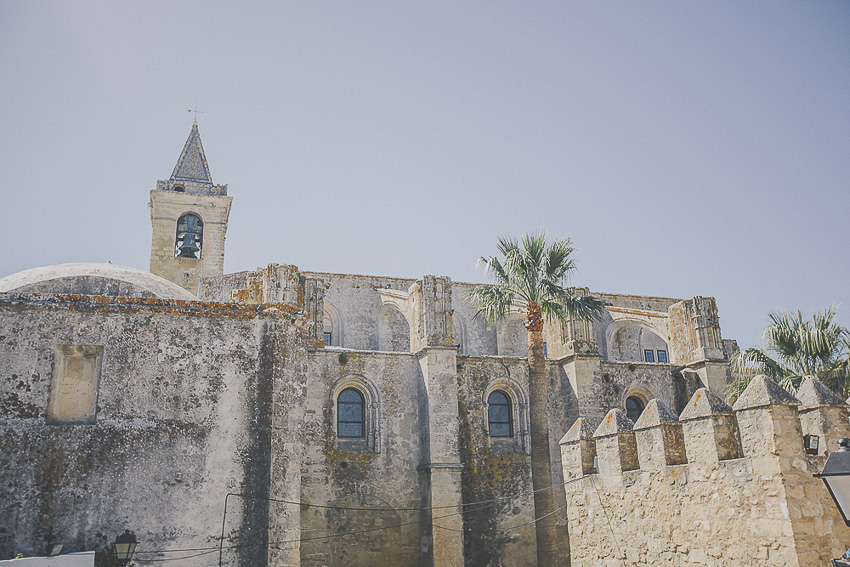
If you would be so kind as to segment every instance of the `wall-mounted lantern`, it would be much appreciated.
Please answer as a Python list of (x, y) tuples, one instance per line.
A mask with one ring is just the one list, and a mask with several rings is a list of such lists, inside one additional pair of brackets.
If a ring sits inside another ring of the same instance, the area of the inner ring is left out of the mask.
[(126, 529), (124, 533), (116, 537), (113, 548), (116, 559), (121, 566), (124, 567), (130, 562), (134, 553), (138, 542), (134, 533)]
[(819, 435), (808, 434), (804, 436), (804, 444), (805, 452), (810, 455), (817, 455), (819, 450)]

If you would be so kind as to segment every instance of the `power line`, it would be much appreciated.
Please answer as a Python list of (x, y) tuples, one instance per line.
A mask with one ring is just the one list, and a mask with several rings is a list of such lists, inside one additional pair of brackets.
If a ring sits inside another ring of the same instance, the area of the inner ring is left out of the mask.
[[(464, 531), (436, 524), (432, 521), (439, 520), (485, 509), (502, 500), (510, 500), (525, 495), (530, 495), (574, 482), (585, 477), (579, 477), (538, 490), (524, 491), (501, 497), (452, 505), (400, 508), (357, 507), (324, 505), (266, 497), (254, 497), (236, 493), (228, 493), (225, 498), (225, 515), (228, 496), (232, 496), (250, 499), (255, 499), (314, 508), (350, 511), (373, 511), (386, 512), (409, 511), (421, 511), (454, 508), (460, 508), (460, 511), (432, 518), (431, 525), (435, 528), (460, 533)], [(217, 551), (222, 554), (224, 550), (230, 550), (261, 545), (278, 547), (294, 543), (326, 540), (369, 533), (419, 524), (421, 519), (392, 525), (351, 532), (268, 542), (245, 543), (223, 546), (224, 537), (219, 538), (220, 544), (213, 547), (183, 548), (164, 550), (139, 551), (138, 554), (160, 554), (194, 552), (200, 552), (189, 556), (151, 559), (138, 559), (137, 561), (144, 563), (175, 561), (211, 554)], [(530, 521), (503, 529), (503, 531), (509, 531), (533, 524), (565, 508), (565, 505), (548, 514)], [(226, 520), (226, 515), (223, 519), (223, 527)]]

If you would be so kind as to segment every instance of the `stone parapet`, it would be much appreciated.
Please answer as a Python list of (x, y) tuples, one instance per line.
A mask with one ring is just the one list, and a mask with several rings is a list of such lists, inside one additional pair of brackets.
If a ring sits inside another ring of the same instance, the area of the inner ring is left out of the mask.
[[(822, 482), (812, 476), (823, 468), (825, 451), (808, 455), (804, 449), (803, 434), (846, 431), (848, 406), (817, 381), (804, 384), (799, 400), (762, 375), (754, 379), (732, 409), (706, 388), (696, 391), (679, 418), (657, 400), (652, 400), (634, 426), (613, 409), (591, 437), (586, 423), (579, 419), (561, 441), (572, 556), (573, 566), (601, 565), (613, 556), (635, 565), (722, 565), (731, 567), (781, 565), (795, 566), (824, 565), (843, 552), (850, 535)], [(628, 458), (626, 434), (633, 439), (638, 467)], [(587, 465), (591, 446), (598, 452), (599, 472)], [(576, 534), (597, 534), (593, 537), (577, 538)], [(612, 522), (611, 518), (622, 518), (628, 521)]]
[(679, 418), (682, 422), (686, 441), (686, 450), (688, 454), (701, 454), (710, 455), (718, 461), (740, 458), (741, 450), (737, 424), (733, 410), (718, 396), (706, 388), (698, 389), (688, 403)]
[(565, 481), (597, 472), (596, 465), (596, 443), (593, 437), (593, 429), (588, 421), (583, 418), (579, 418), (561, 439), (560, 444), (562, 458), (563, 476)]
[(808, 442), (806, 447), (812, 447), (816, 442), (817, 454), (822, 456), (838, 448), (838, 439), (845, 437), (850, 437), (850, 407), (837, 395), (819, 381), (809, 378), (803, 382), (797, 393), (797, 397), (802, 405), (798, 408), (804, 439)]
[(596, 445), (599, 474), (604, 477), (615, 477), (626, 471), (634, 470), (639, 468), (635, 438), (632, 428), (634, 424), (619, 407), (609, 411), (594, 433)]
[(635, 434), (638, 455), (641, 469), (650, 470), (660, 469), (664, 464), (669, 466), (683, 464), (687, 462), (683, 428), (676, 415), (665, 405), (657, 399), (653, 399), (649, 403), (635, 424), (633, 430)]

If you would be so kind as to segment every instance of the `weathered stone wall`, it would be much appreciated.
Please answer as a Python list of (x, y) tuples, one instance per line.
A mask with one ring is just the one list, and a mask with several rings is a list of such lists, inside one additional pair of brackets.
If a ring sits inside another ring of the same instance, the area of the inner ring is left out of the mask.
[[(465, 536), (465, 565), (479, 567), (490, 565), (511, 565), (515, 566), (536, 565), (535, 531), (529, 526), (515, 527), (533, 520), (528, 432), (527, 397), (528, 368), (524, 360), (483, 357), (459, 357), (458, 362), (458, 399), (460, 426), (460, 454), (463, 465), (462, 478), (462, 490), (464, 503), (463, 527)], [(513, 436), (502, 438), (489, 436), (486, 406), (487, 395), (495, 389), (505, 392), (510, 397), (512, 404)]]
[[(302, 469), (302, 500), (312, 505), (301, 507), (301, 526), (305, 540), (301, 545), (301, 565), (306, 567), (326, 565), (342, 566), (371, 565), (420, 566), (421, 533), (419, 521), (424, 497), (420, 489), (420, 473), (417, 468), (425, 461), (423, 447), (427, 418), (422, 415), (424, 394), (415, 356), (408, 354), (316, 349), (309, 352), (304, 431), (306, 451)], [(345, 387), (355, 387), (364, 394), (367, 406), (367, 436), (363, 439), (340, 439), (336, 433), (336, 397)], [(326, 534), (342, 534), (362, 531), (359, 535), (325, 538)], [(370, 508), (361, 511), (347, 508)]]
[(656, 397), (666, 405), (676, 408), (682, 407), (695, 390), (704, 385), (697, 377), (692, 379), (684, 377), (676, 366), (668, 364), (603, 362), (599, 357), (585, 357), (566, 358), (561, 364), (572, 386), (578, 407), (576, 417), (584, 417), (595, 427), (604, 416), (607, 408), (616, 407), (625, 408), (626, 398), (633, 395), (639, 397), (646, 403)]
[[(40, 554), (49, 542), (62, 543), (66, 551), (104, 549), (124, 527), (135, 531), (139, 539), (139, 559), (162, 558), (154, 550), (218, 547), (225, 493), (236, 492), (257, 497), (268, 496), (272, 463), (270, 416), (273, 397), (295, 408), (288, 417), (284, 411), (278, 421), (289, 428), (279, 433), (298, 441), (300, 432), (292, 426), (301, 420), (296, 409), (304, 391), (282, 385), (304, 384), (304, 340), (287, 311), (274, 315), (233, 305), (95, 296), (60, 296), (19, 298), (0, 295), (0, 444), (0, 557)], [(47, 425), (47, 414), (57, 367), (57, 351), (64, 345), (89, 345), (62, 351), (68, 357), (101, 354), (93, 425)], [(225, 565), (265, 565), (268, 504), (246, 499), (231, 502), (226, 520), (226, 545), (238, 546), (224, 554)], [(209, 565), (213, 554), (181, 561), (182, 565)]]
[[(825, 565), (843, 552), (850, 536), (822, 482), (811, 475), (823, 469), (824, 455), (807, 455), (803, 449), (803, 433), (825, 433), (800, 421), (797, 410), (800, 402), (763, 377), (755, 380), (733, 409), (705, 389), (696, 392), (679, 420), (658, 402), (652, 402), (635, 425), (613, 410), (592, 436), (585, 424), (579, 420), (561, 442), (568, 507), (572, 559), (575, 566), (619, 565), (720, 566), (796, 566)], [(849, 407), (825, 406), (816, 402), (807, 404), (807, 411), (817, 411), (845, 434), (850, 434)], [(835, 438), (829, 438), (830, 451), (836, 448)]]
[(244, 289), (247, 287), (247, 277), (251, 272), (247, 271), (244, 271), (221, 275), (213, 275), (201, 277), (199, 283), (198, 298), (203, 301), (220, 302), (227, 302), (231, 300), (231, 294), (233, 290)]
[(341, 322), (341, 346), (357, 350), (378, 350), (379, 343), (378, 332), (379, 314), (381, 310), (381, 299), (374, 289), (392, 289), (406, 292), (414, 280), (408, 279), (373, 276), (366, 276), (313, 272), (302, 272), (305, 276), (323, 280), (327, 286), (324, 296), (324, 302), (330, 304), (330, 309), (334, 309)]
[(478, 315), (477, 307), (469, 301), (468, 294), (475, 285), (461, 282), (453, 282), (452, 297), (452, 307), (456, 321), (453, 327), (456, 340), (461, 344), (461, 354), (475, 356), (498, 355), (497, 324), (488, 323), (483, 316)]
[(681, 299), (650, 296), (640, 296), (624, 294), (616, 294), (600, 292), (593, 292), (594, 295), (608, 302), (613, 306), (629, 309), (638, 310), (660, 312), (667, 312), (671, 305), (681, 301)]

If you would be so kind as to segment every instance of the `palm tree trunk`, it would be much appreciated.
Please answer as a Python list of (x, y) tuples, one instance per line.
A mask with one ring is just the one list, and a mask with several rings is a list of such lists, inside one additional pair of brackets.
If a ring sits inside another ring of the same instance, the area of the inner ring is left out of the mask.
[(542, 330), (544, 326), (540, 306), (529, 302), (525, 324), (528, 331), (529, 399), (532, 483), (534, 494), (534, 504), (538, 566), (543, 567), (553, 567), (563, 565), (570, 566), (568, 541), (566, 543), (564, 556), (559, 552), (552, 482), (548, 419), (548, 383), (546, 373)]

